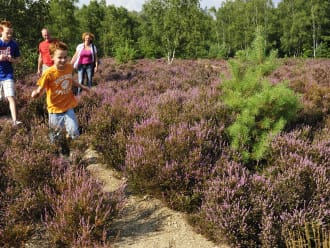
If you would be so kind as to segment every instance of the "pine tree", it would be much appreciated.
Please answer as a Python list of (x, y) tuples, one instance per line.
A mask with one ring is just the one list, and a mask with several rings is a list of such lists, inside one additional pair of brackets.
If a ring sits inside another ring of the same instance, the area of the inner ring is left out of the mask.
[(231, 142), (231, 147), (235, 150), (240, 151), (244, 160), (247, 162), (253, 160), (259, 161), (266, 156), (270, 143), (274, 136), (281, 132), (287, 123), (295, 118), (299, 107), (299, 100), (297, 95), (282, 82), (274, 86), (264, 77), (276, 68), (276, 52), (272, 51), (269, 56), (266, 56), (265, 45), (265, 40), (262, 34), (262, 28), (258, 27), (256, 31), (256, 35), (251, 48), (238, 52), (235, 58), (230, 61), (230, 66), (232, 77), (230, 80), (226, 80), (221, 86), (222, 93), (221, 99), (229, 109), (233, 111), (234, 115), (234, 121), (227, 129)]

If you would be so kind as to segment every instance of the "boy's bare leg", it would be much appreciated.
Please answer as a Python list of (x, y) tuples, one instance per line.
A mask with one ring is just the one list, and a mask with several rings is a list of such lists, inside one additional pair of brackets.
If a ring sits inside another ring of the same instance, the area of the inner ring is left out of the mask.
[(7, 97), (9, 104), (9, 106), (11, 114), (12, 119), (14, 124), (16, 123), (17, 119), (16, 105), (15, 100), (13, 96), (8, 96), (10, 97)]

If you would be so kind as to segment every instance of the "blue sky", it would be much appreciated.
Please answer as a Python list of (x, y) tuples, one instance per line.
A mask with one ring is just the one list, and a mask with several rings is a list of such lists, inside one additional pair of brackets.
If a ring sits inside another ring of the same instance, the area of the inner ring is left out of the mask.
[[(142, 6), (145, 1), (146, 0), (106, 0), (107, 4), (109, 5), (113, 4), (118, 7), (121, 6), (126, 8), (127, 10), (132, 11), (132, 10), (139, 11), (142, 9)], [(224, 0), (201, 0), (200, 3), (201, 3), (201, 7), (203, 8), (207, 7), (208, 8), (215, 6), (213, 7), (219, 8)], [(79, 5), (88, 4), (89, 4), (90, 1), (84, 0), (79, 0)], [(277, 4), (277, 3), (281, 1), (282, 0), (273, 0), (273, 3)]]

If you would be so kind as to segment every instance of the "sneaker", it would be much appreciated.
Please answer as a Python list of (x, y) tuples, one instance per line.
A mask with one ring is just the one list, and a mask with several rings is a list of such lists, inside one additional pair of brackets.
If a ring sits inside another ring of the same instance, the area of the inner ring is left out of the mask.
[(13, 121), (13, 126), (18, 126), (24, 123), (20, 121), (15, 120), (17, 121)]

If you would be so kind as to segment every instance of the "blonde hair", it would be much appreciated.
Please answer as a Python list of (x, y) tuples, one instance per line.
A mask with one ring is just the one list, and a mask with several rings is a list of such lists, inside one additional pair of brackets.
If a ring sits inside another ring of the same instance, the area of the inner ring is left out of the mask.
[(88, 32), (84, 32), (82, 35), (82, 41), (84, 41), (86, 36), (90, 36), (91, 42), (95, 40), (95, 37), (93, 33)]
[(3, 27), (12, 28), (12, 25), (10, 21), (4, 20), (2, 22), (1, 20), (0, 27), (0, 31), (3, 31)]
[(52, 42), (49, 46), (49, 51), (51, 56), (53, 56), (56, 50), (60, 50), (67, 51), (68, 49), (68, 45), (66, 43), (59, 41), (54, 41), (56, 42)]

